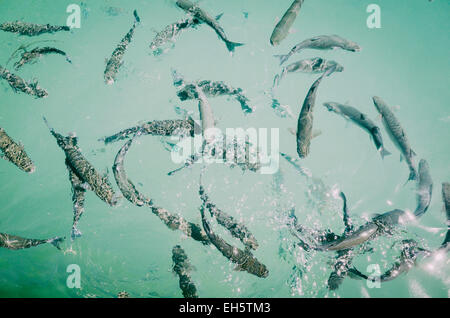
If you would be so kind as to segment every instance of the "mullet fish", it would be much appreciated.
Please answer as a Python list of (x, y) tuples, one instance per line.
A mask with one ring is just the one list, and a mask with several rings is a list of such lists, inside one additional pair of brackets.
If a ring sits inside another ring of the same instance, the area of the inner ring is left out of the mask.
[(274, 86), (279, 84), (280, 82), (287, 74), (292, 73), (300, 72), (307, 73), (313, 73), (313, 74), (326, 72), (329, 69), (336, 67), (335, 72), (341, 72), (345, 69), (341, 65), (336, 62), (331, 60), (327, 60), (319, 57), (309, 59), (305, 59), (292, 63), (285, 67), (283, 69), (280, 74), (275, 76), (274, 82)]
[(200, 209), (202, 220), (203, 227), (209, 239), (214, 246), (229, 260), (237, 265), (235, 269), (241, 271), (245, 271), (258, 277), (265, 278), (268, 276), (269, 272), (266, 266), (258, 261), (251, 253), (248, 249), (244, 251), (240, 250), (240, 249), (229, 244), (220, 237), (214, 233), (213, 233), (207, 220), (205, 216), (204, 208), (203, 205)]
[(134, 34), (135, 27), (140, 23), (140, 19), (135, 9), (133, 13), (135, 20), (133, 26), (121, 41), (113, 52), (111, 58), (107, 61), (106, 68), (104, 74), (105, 84), (113, 84), (118, 73), (119, 69), (123, 63), (123, 57), (127, 48), (131, 41)]
[(401, 161), (404, 157), (409, 167), (410, 173), (408, 180), (417, 180), (417, 174), (413, 158), (416, 154), (411, 147), (408, 139), (400, 123), (386, 103), (379, 97), (375, 96), (373, 100), (375, 107), (381, 116), (383, 124), (390, 138), (395, 145), (401, 153)]
[(59, 147), (64, 151), (66, 158), (66, 163), (71, 167), (73, 171), (83, 183), (87, 183), (92, 191), (102, 200), (111, 206), (117, 205), (117, 198), (111, 185), (107, 177), (105, 176), (101, 176), (82, 154), (78, 146), (77, 145), (78, 141), (77, 137), (65, 137), (58, 133), (52, 128), (49, 125), (44, 116), (44, 120), (51, 133), (55, 138)]
[(36, 170), (33, 162), (28, 156), (25, 151), (22, 145), (17, 143), (8, 135), (4, 129), (0, 127), (0, 149), (3, 154), (0, 154), (0, 157), (2, 157), (9, 161), (25, 172), (32, 173)]
[(380, 128), (369, 118), (368, 119), (367, 115), (362, 113), (357, 109), (351, 106), (341, 104), (333, 102), (328, 102), (323, 104), (328, 110), (342, 116), (346, 119), (351, 121), (366, 131), (371, 137), (374, 143), (376, 148), (380, 153), (382, 158), (386, 156), (392, 154), (384, 148), (381, 132)]
[(20, 91), (29, 95), (34, 96), (37, 98), (44, 98), (48, 96), (48, 92), (40, 87), (38, 85), (37, 80), (31, 83), (24, 80), (20, 77), (12, 73), (8, 70), (0, 66), (0, 78), (6, 80), (13, 90), (15, 92)]
[(48, 24), (44, 25), (35, 24), (18, 21), (13, 22), (7, 22), (0, 24), (0, 30), (7, 32), (9, 32), (27, 36), (37, 36), (46, 33), (53, 33), (61, 31), (70, 31), (70, 28), (67, 26), (53, 26)]
[(236, 43), (229, 40), (226, 35), (223, 29), (219, 24), (216, 19), (215, 19), (197, 5), (187, 0), (177, 0), (177, 6), (189, 13), (200, 21), (205, 23), (213, 29), (222, 41), (224, 41), (227, 47), (230, 52), (234, 52), (235, 47), (241, 46), (245, 44), (240, 43)]
[(280, 65), (287, 61), (292, 55), (299, 52), (304, 49), (330, 50), (339, 48), (345, 50), (353, 52), (357, 52), (361, 51), (361, 47), (356, 43), (345, 39), (337, 35), (322, 35), (318, 36), (304, 40), (293, 47), (289, 53), (285, 55), (274, 55), (280, 59)]
[(0, 233), (0, 247), (12, 250), (16, 250), (25, 249), (33, 247), (40, 245), (49, 243), (56, 247), (56, 248), (60, 250), (60, 243), (64, 241), (64, 238), (60, 237), (56, 237), (51, 239), (30, 239), (3, 233)]
[(277, 24), (274, 29), (270, 39), (271, 46), (277, 46), (286, 38), (289, 33), (289, 31), (297, 17), (304, 0), (294, 0), (290, 7), (285, 13), (282, 18)]
[(210, 200), (203, 187), (204, 186), (200, 186), (199, 193), (204, 206), (210, 211), (211, 217), (215, 217), (218, 223), (228, 230), (233, 237), (237, 238), (248, 248), (256, 250), (258, 247), (258, 243), (256, 239), (253, 235), (245, 225), (237, 221), (230, 215), (221, 210)]
[(313, 84), (309, 90), (305, 99), (301, 110), (299, 116), (298, 120), (296, 136), (297, 140), (297, 152), (300, 158), (304, 158), (308, 156), (310, 149), (311, 140), (313, 137), (313, 111), (315, 103), (318, 87), (322, 80), (325, 76), (329, 76), (336, 70), (333, 68), (328, 70), (319, 77)]

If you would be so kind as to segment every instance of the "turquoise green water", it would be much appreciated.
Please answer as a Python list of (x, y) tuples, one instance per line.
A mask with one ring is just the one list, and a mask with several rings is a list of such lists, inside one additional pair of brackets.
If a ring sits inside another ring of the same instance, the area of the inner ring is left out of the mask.
[[(341, 233), (343, 229), (341, 200), (332, 197), (338, 188), (346, 193), (353, 222), (360, 226), (372, 215), (396, 208), (414, 210), (416, 203), (414, 182), (403, 186), (408, 176), (408, 169), (384, 131), (385, 145), (394, 154), (382, 161), (365, 132), (326, 110), (321, 104), (326, 101), (347, 102), (376, 119), (371, 97), (377, 95), (397, 109), (395, 113), (402, 124), (418, 157), (429, 161), (435, 191), (428, 212), (417, 222), (369, 243), (373, 251), (356, 256), (353, 263), (363, 272), (369, 264), (378, 264), (383, 272), (389, 268), (400, 252), (399, 240), (412, 238), (428, 249), (436, 249), (443, 240), (446, 230), (440, 183), (450, 180), (449, 160), (449, 52), (450, 4), (447, 0), (426, 1), (306, 0), (289, 36), (276, 49), (270, 46), (269, 39), (277, 20), (292, 1), (233, 0), (229, 1), (205, 0), (199, 4), (212, 15), (224, 13), (220, 22), (231, 40), (246, 43), (231, 56), (213, 31), (205, 25), (181, 34), (172, 50), (155, 58), (148, 47), (157, 31), (185, 16), (171, 1), (88, 1), (81, 19), (81, 29), (30, 38), (0, 31), (0, 65), (5, 66), (10, 56), (20, 45), (39, 40), (57, 40), (45, 44), (60, 48), (70, 55), (73, 65), (56, 55), (44, 56), (36, 64), (24, 66), (17, 74), (26, 79), (36, 78), (49, 93), (49, 98), (38, 100), (21, 93), (15, 94), (4, 80), (0, 81), (0, 124), (12, 138), (21, 142), (36, 165), (36, 173), (27, 175), (8, 162), (0, 161), (0, 232), (35, 238), (69, 235), (72, 223), (71, 190), (62, 152), (44, 124), (42, 114), (60, 133), (76, 132), (83, 154), (101, 172), (109, 170), (109, 178), (114, 181), (111, 168), (121, 142), (105, 146), (97, 139), (146, 120), (179, 118), (173, 106), (179, 106), (197, 113), (197, 103), (193, 101), (179, 102), (172, 84), (171, 69), (176, 69), (189, 80), (207, 79), (220, 80), (245, 90), (256, 112), (244, 117), (238, 104), (223, 97), (210, 100), (219, 128), (280, 128), (280, 150), (296, 157), (296, 140), (287, 129), (296, 126), (296, 119), (304, 98), (316, 75), (293, 74), (286, 77), (277, 91), (277, 98), (292, 109), (295, 118), (280, 118), (274, 112), (267, 92), (280, 68), (273, 54), (284, 54), (303, 39), (322, 34), (337, 34), (360, 44), (362, 52), (306, 50), (292, 57), (289, 62), (317, 56), (335, 60), (345, 67), (344, 71), (324, 80), (319, 89), (315, 113), (315, 127), (323, 133), (313, 140), (310, 156), (301, 163), (332, 190), (326, 193), (308, 192), (308, 181), (282, 158), (277, 175), (262, 175), (216, 164), (209, 168), (204, 181), (215, 204), (244, 222), (261, 243), (254, 255), (269, 267), (270, 275), (264, 279), (233, 270), (234, 266), (213, 247), (207, 247), (168, 229), (148, 209), (135, 207), (124, 200), (112, 209), (91, 192), (87, 194), (85, 212), (78, 226), (84, 235), (72, 243), (68, 239), (60, 252), (50, 245), (16, 251), (0, 249), (0, 297), (115, 297), (119, 291), (126, 291), (133, 297), (182, 297), (177, 278), (172, 272), (171, 249), (177, 243), (183, 247), (196, 269), (191, 276), (201, 297), (448, 297), (450, 285), (448, 257), (431, 266), (416, 266), (406, 274), (377, 288), (369, 288), (364, 281), (346, 278), (337, 291), (328, 291), (326, 284), (336, 255), (330, 252), (306, 252), (295, 246), (296, 240), (286, 228), (286, 210), (295, 204), (297, 217), (308, 226)], [(170, 178), (166, 172), (177, 168), (158, 137), (145, 136), (130, 149), (125, 166), (130, 179), (160, 206), (200, 224), (198, 186), (199, 164)], [(21, 1), (0, 0), (0, 22), (18, 20), (45, 24), (64, 25), (68, 15), (65, 8), (74, 1)], [(103, 80), (104, 62), (131, 26), (136, 8), (142, 20), (124, 57), (124, 62), (114, 86), (106, 86)], [(366, 6), (376, 2), (381, 8), (381, 29), (368, 29)], [(67, 266), (77, 264), (81, 270), (81, 289), (67, 288)], [(240, 243), (215, 225), (214, 230), (237, 247)], [(108, 14), (108, 7), (119, 8), (116, 16)]]

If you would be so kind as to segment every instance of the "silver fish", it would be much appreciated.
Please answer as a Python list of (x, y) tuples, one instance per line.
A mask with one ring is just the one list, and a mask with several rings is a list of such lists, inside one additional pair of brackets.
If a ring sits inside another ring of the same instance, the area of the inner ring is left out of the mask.
[(417, 192), (417, 207), (414, 213), (416, 217), (420, 217), (426, 212), (428, 208), (431, 203), (433, 184), (429, 169), (429, 166), (426, 160), (421, 159), (419, 163), (418, 171)]
[(341, 104), (333, 102), (327, 102), (323, 104), (329, 111), (342, 116), (346, 119), (351, 121), (369, 133), (372, 138), (377, 150), (380, 152), (382, 159), (386, 156), (392, 154), (384, 148), (381, 132), (380, 128), (365, 114), (362, 113), (357, 109), (351, 106)]
[(286, 38), (289, 33), (289, 31), (297, 17), (304, 0), (294, 0), (290, 7), (285, 13), (282, 18), (277, 24), (274, 29), (270, 39), (271, 46), (277, 46)]
[(44, 116), (44, 120), (51, 133), (55, 138), (59, 147), (64, 151), (66, 157), (66, 161), (83, 183), (87, 183), (95, 194), (102, 200), (111, 206), (117, 205), (117, 198), (111, 185), (107, 177), (105, 176), (101, 176), (82, 154), (77, 144), (77, 138), (69, 137), (65, 137), (58, 133), (52, 128), (49, 125)]
[(72, 63), (70, 59), (67, 54), (63, 51), (56, 48), (50, 47), (43, 47), (41, 48), (37, 47), (29, 51), (24, 51), (22, 54), (21, 59), (14, 64), (15, 69), (17, 70), (23, 66), (24, 65), (31, 62), (40, 57), (47, 54), (58, 54), (64, 56), (69, 63)]
[(322, 80), (326, 76), (330, 76), (334, 72), (335, 68), (333, 68), (328, 70), (319, 77), (313, 84), (309, 90), (305, 99), (301, 110), (298, 119), (296, 138), (297, 138), (297, 152), (300, 158), (304, 158), (308, 156), (310, 149), (310, 145), (312, 137), (313, 131), (313, 111), (318, 88)]
[(190, 273), (193, 268), (189, 261), (189, 260), (185, 252), (181, 246), (177, 245), (172, 249), (173, 272), (177, 274), (179, 278), (179, 285), (185, 298), (198, 298), (197, 291), (195, 286), (190, 277)]
[(4, 154), (0, 154), (0, 158), (4, 158), (12, 163), (22, 170), (28, 173), (33, 173), (35, 170), (35, 166), (34, 164), (25, 151), (23, 146), (17, 143), (8, 135), (4, 129), (0, 127), (0, 151)]
[(111, 57), (107, 62), (104, 74), (105, 84), (113, 84), (118, 73), (119, 69), (123, 63), (123, 57), (127, 48), (131, 41), (134, 34), (135, 27), (140, 23), (140, 19), (135, 9), (133, 13), (135, 20), (133, 26), (121, 41), (113, 52)]
[[(315, 244), (308, 244), (301, 239), (303, 245), (309, 249), (313, 249), (319, 251), (344, 251), (352, 248), (374, 239), (379, 236), (385, 234), (390, 234), (395, 227), (399, 225), (404, 224), (408, 221), (409, 217), (405, 211), (396, 209), (382, 214), (377, 215), (370, 221), (355, 230), (352, 230), (351, 223), (344, 212), (344, 221), (346, 224), (346, 230), (342, 236), (340, 236), (328, 231), (317, 231), (308, 229), (297, 223), (295, 218), (294, 227), (297, 233), (304, 233), (315, 236), (314, 240)], [(300, 238), (297, 234), (296, 238)]]
[(62, 249), (60, 247), (60, 243), (64, 241), (65, 238), (61, 237), (57, 237), (50, 239), (31, 239), (25, 238), (18, 236), (11, 235), (4, 233), (0, 233), (0, 247), (12, 250), (16, 250), (25, 249), (33, 247), (40, 245), (50, 243), (58, 249)]
[(46, 33), (53, 33), (61, 31), (70, 31), (70, 28), (67, 26), (53, 26), (48, 24), (44, 25), (35, 24), (18, 21), (13, 22), (7, 22), (0, 24), (0, 29), (6, 32), (10, 32), (28, 36), (37, 36)]
[(40, 87), (38, 85), (37, 80), (31, 83), (24, 80), (20, 77), (12, 73), (8, 70), (0, 66), (0, 78), (6, 80), (13, 90), (15, 92), (20, 91), (29, 95), (34, 96), (37, 98), (44, 98), (48, 96), (48, 92)]
[(124, 166), (124, 159), (134, 139), (131, 139), (125, 143), (116, 156), (115, 161), (113, 167), (113, 171), (116, 182), (124, 197), (130, 202), (135, 205), (140, 207), (145, 205), (150, 206), (154, 204), (147, 198), (138, 191), (132, 182), (127, 176)]
[(407, 163), (410, 171), (410, 174), (408, 180), (417, 180), (417, 174), (413, 158), (416, 154), (411, 148), (410, 144), (406, 135), (404, 131), (399, 122), (393, 113), (384, 101), (379, 97), (375, 96), (373, 99), (374, 104), (377, 110), (380, 114), (382, 118), (383, 123), (390, 138), (395, 145), (400, 151)]
[(336, 66), (335, 72), (342, 72), (345, 68), (336, 62), (331, 60), (327, 60), (319, 57), (315, 57), (315, 58), (299, 60), (299, 61), (292, 63), (282, 69), (281, 73), (276, 75), (274, 79), (274, 86), (279, 84), (280, 82), (287, 74), (292, 73), (300, 72), (307, 73), (322, 73)]
[(199, 127), (192, 118), (189, 118), (185, 120), (156, 120), (147, 122), (141, 125), (126, 129), (122, 131), (111, 136), (105, 137), (100, 139), (100, 141), (104, 141), (105, 144), (107, 144), (128, 138), (138, 132), (142, 135), (167, 136), (171, 136), (178, 135), (182, 136), (187, 135), (194, 137), (194, 135), (199, 133)]
[(361, 47), (356, 43), (343, 38), (337, 35), (322, 35), (318, 36), (304, 40), (293, 47), (289, 53), (285, 55), (274, 55), (280, 59), (280, 65), (287, 61), (292, 55), (299, 52), (304, 49), (330, 50), (338, 48), (349, 51), (356, 52), (361, 51)]
[(335, 241), (322, 244), (320, 248), (325, 250), (332, 251), (344, 250), (364, 243), (375, 238), (380, 235), (387, 233), (390, 234), (394, 227), (401, 224), (405, 224), (408, 220), (407, 212), (397, 209), (376, 216), (370, 221), (363, 225), (355, 231), (336, 240)]
[(188, 0), (177, 0), (176, 4), (179, 7), (192, 15), (192, 16), (205, 23), (213, 29), (219, 37), (221, 39), (225, 42), (227, 48), (230, 52), (234, 52), (235, 47), (241, 46), (245, 44), (240, 43), (236, 43), (229, 40), (226, 35), (223, 29), (215, 19), (202, 9), (196, 4), (194, 4)]
[(228, 230), (232, 236), (238, 238), (245, 246), (254, 250), (258, 249), (258, 242), (254, 236), (245, 225), (237, 221), (230, 215), (219, 209), (209, 198), (203, 186), (200, 186), (199, 193), (204, 206), (210, 211), (211, 217), (215, 217), (218, 223)]

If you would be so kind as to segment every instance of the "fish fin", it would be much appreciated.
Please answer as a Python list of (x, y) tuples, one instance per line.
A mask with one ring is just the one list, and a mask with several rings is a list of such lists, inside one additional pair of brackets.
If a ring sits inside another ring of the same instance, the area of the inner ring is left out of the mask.
[(65, 237), (56, 237), (52, 239), (50, 239), (46, 242), (49, 243), (56, 247), (59, 250), (61, 250), (60, 244), (65, 240)]
[(413, 180), (417, 180), (417, 174), (415, 170), (413, 170), (415, 169), (411, 170), (407, 181), (406, 184), (409, 181)]
[(220, 14), (215, 17), (216, 22), (217, 21), (219, 21), (223, 15), (223, 13)]
[(279, 58), (280, 62), (280, 66), (281, 65), (284, 63), (289, 59), (290, 55), (288, 54), (284, 55), (274, 55), (274, 57)]
[(400, 162), (404, 161), (403, 160), (403, 157), (400, 153)]
[(288, 128), (288, 130), (291, 134), (295, 136), (296, 134), (296, 129), (291, 127), (292, 128)]
[(411, 148), (411, 155), (413, 156), (417, 156), (417, 155)]
[(245, 45), (243, 43), (239, 43), (228, 41), (226, 41), (226, 45), (229, 52), (234, 52), (236, 46), (237, 47)]
[(322, 131), (318, 129), (314, 129), (312, 132), (312, 139), (313, 139), (321, 135), (322, 133)]
[(137, 10), (134, 10), (133, 13), (135, 19), (135, 23), (139, 23), (141, 22), (140, 18), (137, 13)]
[(391, 155), (391, 152), (390, 152), (383, 147), (380, 149), (380, 154), (382, 158), (383, 160), (385, 156)]

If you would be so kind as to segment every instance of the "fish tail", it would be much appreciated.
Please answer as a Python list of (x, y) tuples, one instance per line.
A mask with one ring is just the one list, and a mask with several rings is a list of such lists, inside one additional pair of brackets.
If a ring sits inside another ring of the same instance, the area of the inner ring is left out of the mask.
[(60, 244), (65, 240), (65, 237), (56, 237), (52, 239), (50, 239), (46, 242), (49, 243), (56, 247), (59, 250), (61, 250)]
[(71, 237), (72, 241), (82, 236), (82, 233), (75, 225), (72, 229), (71, 233)]
[(273, 85), (272, 87), (279, 86), (279, 83), (281, 79), (281, 76), (278, 74), (276, 74), (274, 78)]
[(383, 160), (385, 156), (391, 155), (391, 152), (390, 152), (383, 147), (380, 149), (380, 154), (382, 158)]
[(141, 22), (140, 18), (137, 13), (137, 10), (134, 10), (133, 13), (135, 20), (135, 24), (137, 24)]
[(226, 44), (227, 48), (230, 52), (234, 52), (235, 47), (243, 46), (244, 45), (243, 43), (239, 43), (228, 41), (226, 41)]
[(284, 63), (289, 59), (290, 55), (288, 54), (284, 55), (275, 55), (273, 56), (280, 59), (280, 65), (282, 65)]
[(418, 207), (415, 211), (414, 214), (416, 218), (418, 218), (422, 216), (426, 211), (426, 209), (422, 207)]

